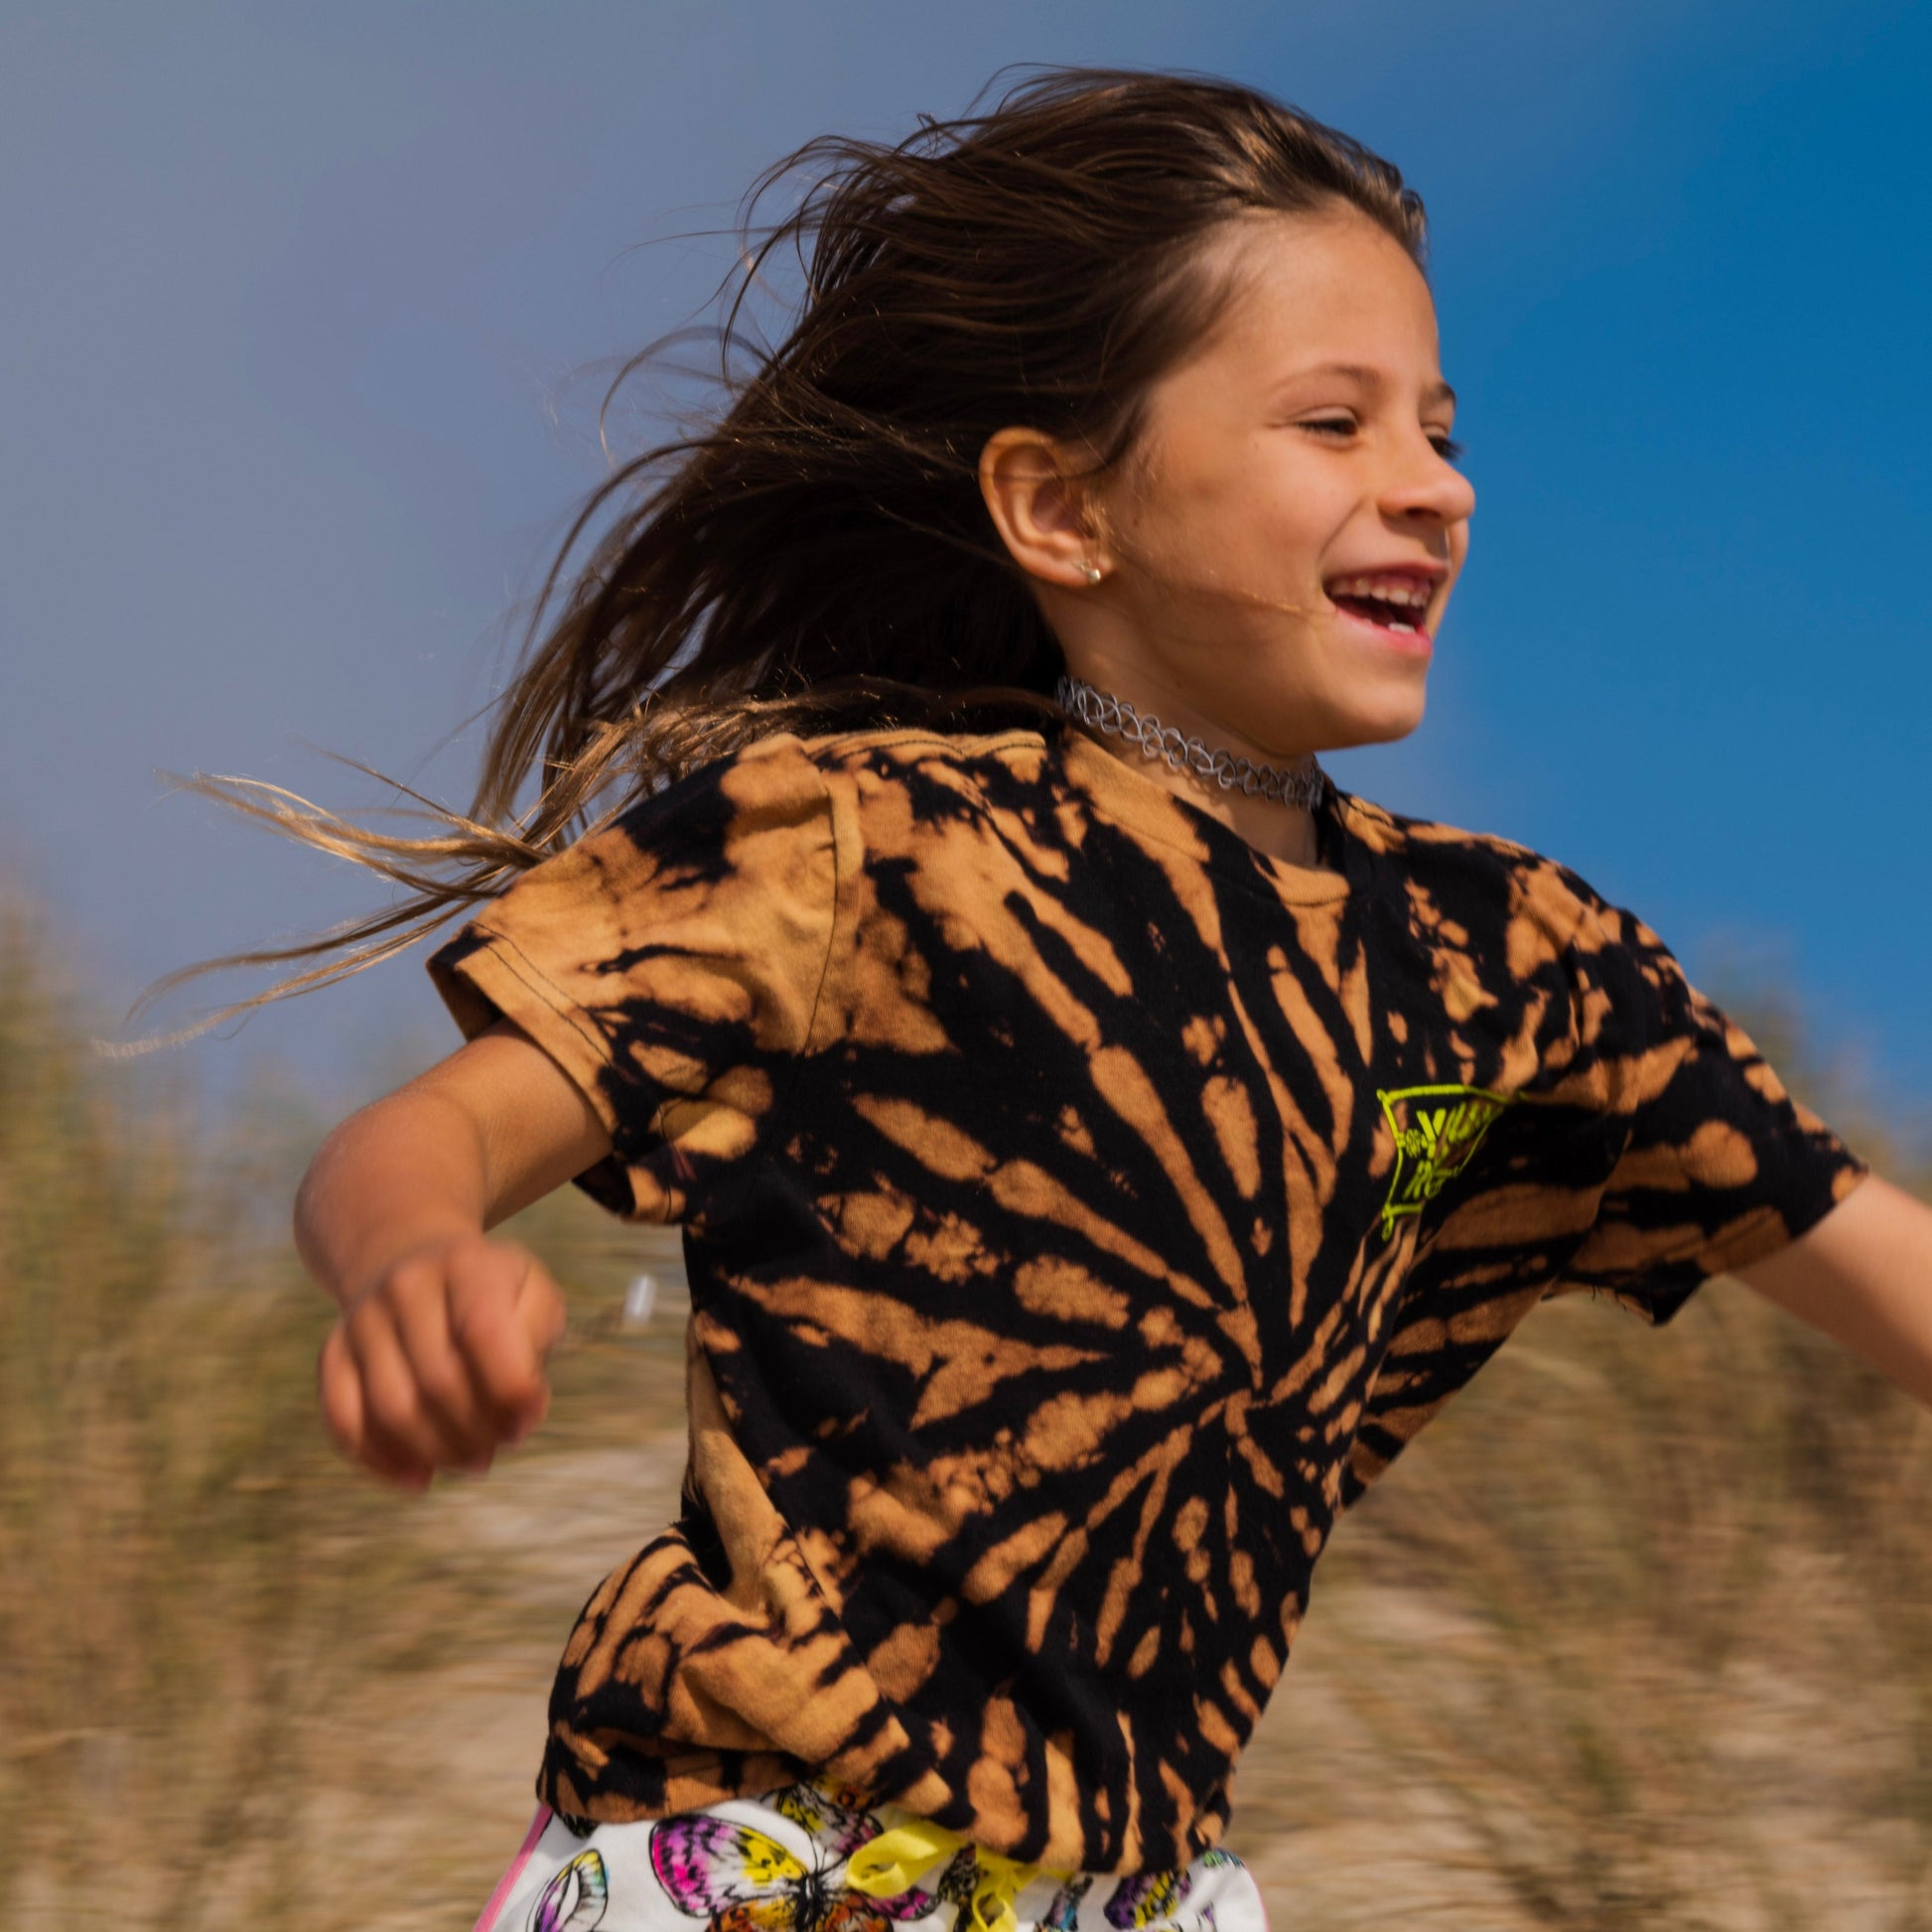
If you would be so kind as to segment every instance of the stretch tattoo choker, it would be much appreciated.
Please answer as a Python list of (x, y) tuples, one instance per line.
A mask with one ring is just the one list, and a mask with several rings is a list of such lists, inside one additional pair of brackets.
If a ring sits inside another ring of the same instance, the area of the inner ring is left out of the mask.
[(1130, 702), (1065, 674), (1058, 681), (1056, 697), (1063, 710), (1089, 728), (1137, 745), (1146, 759), (1165, 759), (1169, 765), (1229, 789), (1313, 810), (1321, 801), (1329, 782), (1312, 755), (1306, 755), (1290, 766), (1258, 763), (1222, 748), (1211, 750), (1198, 738), (1188, 738), (1151, 714), (1143, 716)]

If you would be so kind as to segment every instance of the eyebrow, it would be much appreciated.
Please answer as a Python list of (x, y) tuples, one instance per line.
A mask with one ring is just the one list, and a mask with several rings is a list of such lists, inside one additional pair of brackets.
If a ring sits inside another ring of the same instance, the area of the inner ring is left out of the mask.
[[(1292, 381), (1314, 375), (1333, 374), (1353, 379), (1372, 389), (1385, 387), (1385, 378), (1381, 371), (1362, 365), (1343, 362), (1329, 362), (1296, 372), (1288, 380)], [(1425, 391), (1424, 401), (1446, 400), (1453, 407), (1456, 401), (1455, 392), (1447, 381), (1439, 380)]]

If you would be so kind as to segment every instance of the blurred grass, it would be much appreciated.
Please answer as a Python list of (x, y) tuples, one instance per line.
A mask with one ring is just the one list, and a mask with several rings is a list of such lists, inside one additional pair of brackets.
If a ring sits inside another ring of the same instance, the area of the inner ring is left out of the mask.
[[(501, 1638), (509, 1589), (437, 1544), (439, 1508), (414, 1507), (360, 1480), (333, 1456), (316, 1416), (313, 1364), (332, 1311), (297, 1267), (284, 1234), (295, 1178), (324, 1128), (284, 1097), (260, 1096), (223, 1135), (206, 1132), (167, 1082), (92, 1060), (83, 1022), (55, 980), (30, 907), (0, 903), (0, 1911), (10, 1923), (293, 1927), (365, 1925), (377, 1920), (366, 1872), (345, 1893), (325, 1853), (350, 1847), (383, 1806), (406, 1801), (389, 1752), (343, 1719), (386, 1679), (435, 1680)], [(639, 1243), (584, 1202), (559, 1196), (515, 1230), (542, 1248), (573, 1294), (575, 1333), (555, 1364), (560, 1426), (546, 1432), (552, 1452), (585, 1438), (621, 1443), (681, 1426), (677, 1336), (660, 1329), (626, 1346), (614, 1317)], [(417, 1924), (469, 1923), (487, 1887), (467, 1901), (412, 1899)], [(539, 1643), (553, 1650), (594, 1570), (542, 1619)], [(523, 1815), (535, 1758), (527, 1752), (508, 1769)], [(469, 1885), (496, 1855), (473, 1845), (459, 1863)], [(531, 1674), (525, 1688), (540, 1734), (544, 1678)], [(430, 1797), (415, 1800), (421, 1825), (435, 1829)]]
[[(390, 1498), (336, 1462), (315, 1420), (312, 1364), (330, 1313), (286, 1250), (285, 1203), (323, 1124), (294, 1095), (266, 1093), (217, 1130), (151, 1073), (96, 1063), (25, 906), (0, 906), (0, 1905), (9, 1923), (308, 1931), (468, 1925), (527, 1819), (549, 1669), (579, 1600), (673, 1508), (682, 1442), (677, 1273), (662, 1240), (619, 1226), (568, 1190), (518, 1220), (573, 1299), (551, 1424), (486, 1481), (441, 1484), (420, 1504)], [(1341, 1527), (1295, 1659), (1237, 1779), (1234, 1845), (1253, 1862), (1283, 1926), (1909, 1927), (1932, 1923), (1932, 1419), (1850, 1358), (1730, 1284), (1715, 1283), (1664, 1332), (1581, 1300), (1542, 1310)], [(1909, 1183), (1908, 1155), (1842, 1072), (1810, 1065), (1799, 1016), (1771, 990), (1713, 986), (1798, 1090), (1882, 1170)], [(618, 1319), (624, 1284), (641, 1264), (670, 1279), (668, 1306), (637, 1334)]]

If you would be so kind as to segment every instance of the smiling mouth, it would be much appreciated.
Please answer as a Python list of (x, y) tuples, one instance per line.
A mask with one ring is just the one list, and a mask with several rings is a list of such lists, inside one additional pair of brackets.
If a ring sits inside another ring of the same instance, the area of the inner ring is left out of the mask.
[(1414, 605), (1380, 597), (1345, 593), (1330, 593), (1331, 600), (1338, 609), (1376, 626), (1402, 634), (1422, 634), (1426, 628), (1424, 621), (1429, 605)]
[(1430, 620), (1438, 615), (1451, 573), (1441, 563), (1391, 559), (1385, 563), (1335, 571), (1323, 579), (1322, 587), (1334, 610), (1374, 639), (1378, 648), (1426, 661), (1434, 644)]
[(1335, 608), (1386, 629), (1420, 629), (1422, 625), (1422, 611), (1415, 605), (1400, 605), (1384, 597), (1352, 597), (1343, 593), (1335, 598)]

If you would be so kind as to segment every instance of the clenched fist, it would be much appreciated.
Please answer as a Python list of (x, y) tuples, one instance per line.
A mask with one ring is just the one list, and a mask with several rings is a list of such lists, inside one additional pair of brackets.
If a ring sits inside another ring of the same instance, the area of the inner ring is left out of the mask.
[(348, 1300), (319, 1358), (319, 1392), (325, 1420), (343, 1453), (399, 1487), (420, 1492), (438, 1469), (486, 1470), (499, 1447), (518, 1445), (543, 1419), (550, 1399), (542, 1364), (566, 1325), (564, 1304), (556, 1286), (533, 1256), (516, 1244), (467, 1233), (428, 1244), (392, 1262)]

